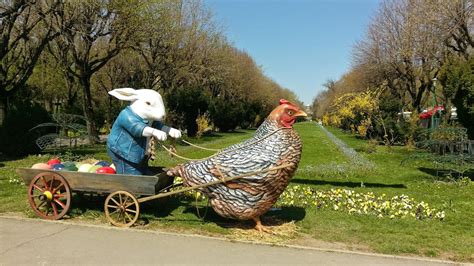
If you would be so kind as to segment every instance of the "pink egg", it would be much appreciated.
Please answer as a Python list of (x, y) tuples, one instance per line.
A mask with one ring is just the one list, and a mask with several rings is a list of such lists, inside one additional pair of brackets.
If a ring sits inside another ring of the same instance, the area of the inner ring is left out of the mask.
[(38, 163), (34, 164), (31, 168), (34, 169), (43, 169), (48, 170), (46, 169), (51, 169), (51, 165), (44, 163)]

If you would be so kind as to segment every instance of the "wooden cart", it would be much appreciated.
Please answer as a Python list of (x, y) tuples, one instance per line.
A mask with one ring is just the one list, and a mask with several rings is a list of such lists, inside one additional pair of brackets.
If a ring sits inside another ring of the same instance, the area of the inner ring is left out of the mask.
[(278, 170), (290, 166), (290, 163), (258, 171), (231, 177), (222, 176), (220, 180), (213, 181), (205, 184), (182, 188), (174, 191), (168, 191), (173, 185), (174, 178), (166, 175), (162, 168), (152, 168), (152, 172), (162, 172), (154, 176), (140, 175), (142, 176), (111, 174), (102, 174), (66, 171), (59, 171), (25, 168), (18, 168), (17, 172), (28, 187), (28, 201), (34, 212), (41, 218), (53, 220), (61, 219), (71, 208), (72, 192), (83, 192), (103, 194), (108, 194), (104, 204), (104, 210), (107, 218), (111, 224), (121, 227), (130, 227), (137, 221), (140, 213), (140, 203), (192, 190), (214, 185), (265, 172)]

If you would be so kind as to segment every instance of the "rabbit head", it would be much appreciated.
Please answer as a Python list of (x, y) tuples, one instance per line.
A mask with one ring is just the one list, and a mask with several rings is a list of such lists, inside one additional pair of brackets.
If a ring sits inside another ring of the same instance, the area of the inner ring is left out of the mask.
[(165, 115), (165, 110), (163, 102), (161, 95), (157, 92), (153, 90), (147, 89), (142, 89), (136, 90), (132, 88), (120, 88), (107, 92), (111, 95), (121, 100), (128, 101), (132, 102), (130, 106), (133, 112), (142, 118), (151, 121), (160, 121), (164, 119)]

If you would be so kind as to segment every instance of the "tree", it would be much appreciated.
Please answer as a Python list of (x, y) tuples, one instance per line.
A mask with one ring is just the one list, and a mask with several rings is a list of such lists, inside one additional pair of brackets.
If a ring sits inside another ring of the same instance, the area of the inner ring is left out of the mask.
[[(95, 116), (93, 102), (93, 97), (91, 93), (91, 77), (123, 49), (129, 46), (132, 37), (135, 31), (134, 26), (137, 22), (138, 18), (131, 7), (140, 2), (132, 1), (83, 0), (85, 1), (67, 1), (63, 3), (62, 11), (58, 16), (58, 22), (57, 26), (60, 30), (61, 34), (55, 41), (56, 52), (54, 53), (57, 57), (64, 56), (71, 58), (72, 65), (67, 66), (67, 70), (78, 79), (82, 89), (82, 102), (84, 115), (87, 121), (87, 128), (90, 142), (94, 143), (98, 134), (96, 124), (94, 120)], [(67, 55), (62, 55), (60, 51), (67, 51)]]
[(457, 54), (462, 56), (467, 60), (472, 52), (474, 45), (474, 40), (473, 36), (474, 32), (474, 13), (473, 15), (474, 4), (472, 0), (457, 0), (453, 1), (441, 1), (438, 5), (434, 5), (435, 8), (438, 8), (442, 23), (440, 24), (445, 26), (445, 31), (449, 33), (445, 39), (445, 45)]
[(440, 74), (440, 78), (439, 79), (443, 86), (445, 93), (452, 97), (452, 103), (456, 106), (458, 118), (462, 125), (468, 129), (468, 135), (470, 139), (474, 139), (474, 56), (470, 56), (469, 60), (462, 60), (458, 58), (454, 58), (444, 66)]
[[(15, 91), (24, 86), (31, 74), (40, 56), (47, 44), (59, 34), (51, 25), (54, 19), (53, 13), (57, 12), (59, 1), (53, 0), (18, 0), (12, 1), (2, 0), (0, 6), (0, 30), (1, 34), (0, 41), (0, 95), (1, 99), (0, 104), (0, 113), (2, 113), (8, 110), (8, 99)], [(4, 117), (0, 114), (0, 124), (1, 126)]]
[(400, 1), (388, 0), (383, 2), (377, 14), (369, 27), (366, 39), (360, 42), (356, 48), (355, 59), (358, 64), (370, 64), (378, 68), (380, 75), (387, 78), (387, 86), (400, 95), (400, 99), (411, 105), (413, 109), (421, 111), (426, 92), (432, 87), (432, 81), (438, 72), (444, 57), (445, 46), (443, 42), (447, 33), (443, 31), (444, 27), (441, 27), (439, 16), (435, 9), (431, 8), (429, 1), (413, 0), (404, 0)]

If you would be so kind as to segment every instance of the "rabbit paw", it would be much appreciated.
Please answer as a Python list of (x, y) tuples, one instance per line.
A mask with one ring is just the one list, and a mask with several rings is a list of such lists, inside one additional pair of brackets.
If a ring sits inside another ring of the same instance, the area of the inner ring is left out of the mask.
[(153, 130), (153, 136), (160, 141), (165, 141), (167, 138), (167, 134), (164, 132), (160, 130)]
[(179, 130), (172, 128), (171, 128), (169, 132), (169, 135), (174, 138), (180, 138), (181, 136), (181, 132)]

